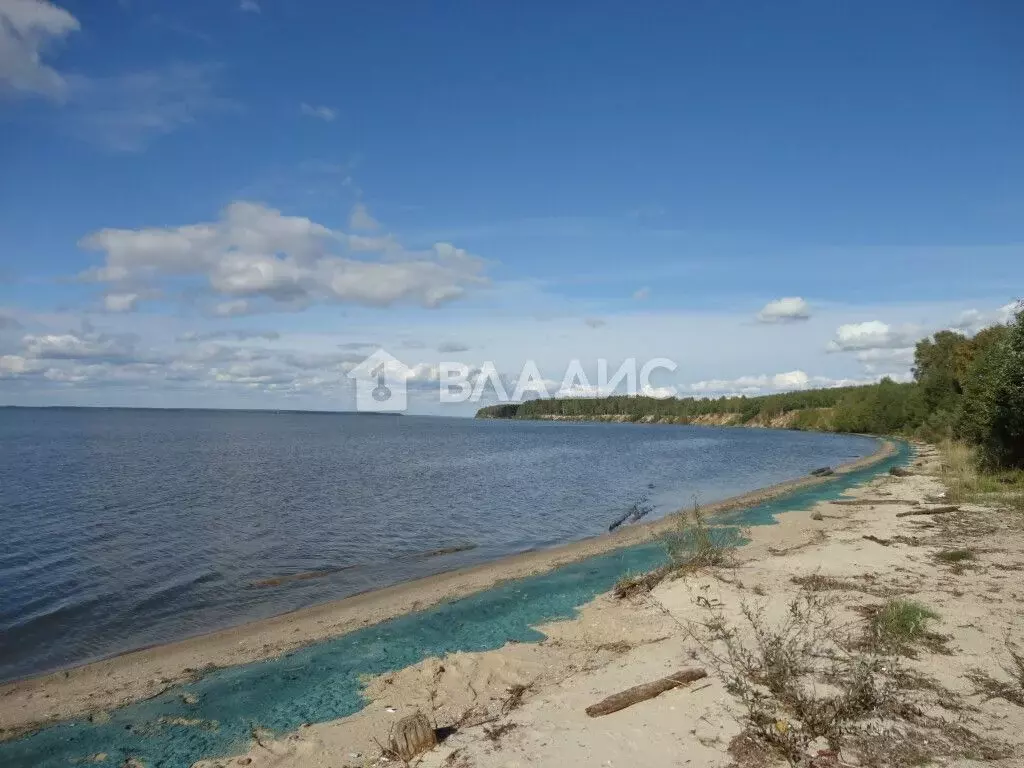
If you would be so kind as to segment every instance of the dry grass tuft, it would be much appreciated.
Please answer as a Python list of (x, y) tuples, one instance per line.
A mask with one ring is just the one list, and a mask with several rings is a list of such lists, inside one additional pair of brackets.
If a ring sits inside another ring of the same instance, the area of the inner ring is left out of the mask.
[(877, 648), (886, 652), (912, 656), (916, 655), (915, 646), (922, 646), (933, 652), (948, 653), (946, 646), (947, 637), (928, 630), (929, 623), (940, 618), (938, 613), (917, 601), (895, 599), (878, 606), (869, 606), (865, 611), (869, 621), (863, 645)]
[(675, 529), (664, 538), (664, 545), (670, 563), (648, 573), (638, 574), (626, 574), (614, 586), (613, 593), (616, 598), (622, 599), (646, 595), (664, 580), (677, 578), (706, 569), (732, 566), (735, 561), (734, 550), (742, 541), (742, 533), (734, 527), (713, 527), (708, 525), (696, 500), (691, 512), (677, 514)]

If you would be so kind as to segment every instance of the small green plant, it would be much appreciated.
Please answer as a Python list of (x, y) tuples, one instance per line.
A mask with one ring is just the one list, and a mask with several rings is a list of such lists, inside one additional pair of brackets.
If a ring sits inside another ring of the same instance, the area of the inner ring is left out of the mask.
[(966, 549), (956, 549), (954, 550), (947, 550), (940, 552), (935, 555), (935, 559), (945, 563), (955, 564), (975, 559), (975, 554), (972, 550)]
[(940, 619), (939, 613), (916, 601), (898, 600), (889, 600), (871, 613), (869, 623), (869, 634), (874, 643), (889, 650), (908, 652), (915, 643), (930, 643), (934, 646), (941, 643), (942, 637), (928, 630), (928, 622)]
[(692, 512), (678, 514), (676, 528), (665, 538), (664, 545), (674, 572), (678, 574), (695, 571), (704, 568), (727, 565), (731, 563), (733, 549), (742, 542), (742, 535), (738, 529), (731, 527), (712, 528), (708, 525), (698, 502), (694, 499)]

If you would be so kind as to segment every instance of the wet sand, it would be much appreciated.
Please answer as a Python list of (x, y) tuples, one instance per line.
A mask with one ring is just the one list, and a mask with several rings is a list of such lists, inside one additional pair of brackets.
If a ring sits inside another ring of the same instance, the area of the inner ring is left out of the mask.
[[(213, 668), (233, 666), (278, 656), (302, 647), (496, 586), (503, 582), (541, 573), (566, 564), (652, 540), (675, 525), (671, 516), (659, 520), (626, 526), (609, 533), (549, 549), (522, 553), (489, 563), (435, 575), (173, 643), (142, 649), (74, 668), (0, 686), (0, 740), (12, 738), (46, 724), (94, 712), (104, 711), (156, 696), (171, 687), (193, 680)], [(705, 513), (712, 514), (755, 505), (792, 491), (828, 482), (829, 478), (806, 476), (704, 506)], [(896, 449), (892, 442), (881, 442), (876, 453), (837, 468), (837, 474), (847, 473), (881, 461)]]

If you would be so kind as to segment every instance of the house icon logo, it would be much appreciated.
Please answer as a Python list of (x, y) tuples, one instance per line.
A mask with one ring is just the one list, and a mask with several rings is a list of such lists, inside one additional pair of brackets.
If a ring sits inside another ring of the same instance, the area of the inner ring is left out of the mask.
[(356, 410), (360, 412), (401, 412), (407, 409), (407, 398), (406, 383), (411, 369), (399, 360), (382, 349), (378, 349), (346, 375), (355, 382), (356, 392)]

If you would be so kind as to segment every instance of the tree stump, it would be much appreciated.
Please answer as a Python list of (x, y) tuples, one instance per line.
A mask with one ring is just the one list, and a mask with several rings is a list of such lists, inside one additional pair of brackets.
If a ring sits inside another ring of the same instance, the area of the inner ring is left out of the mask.
[(408, 761), (437, 745), (437, 737), (434, 729), (425, 715), (418, 711), (414, 714), (404, 717), (396, 723), (392, 730), (389, 745), (389, 749), (400, 759)]

